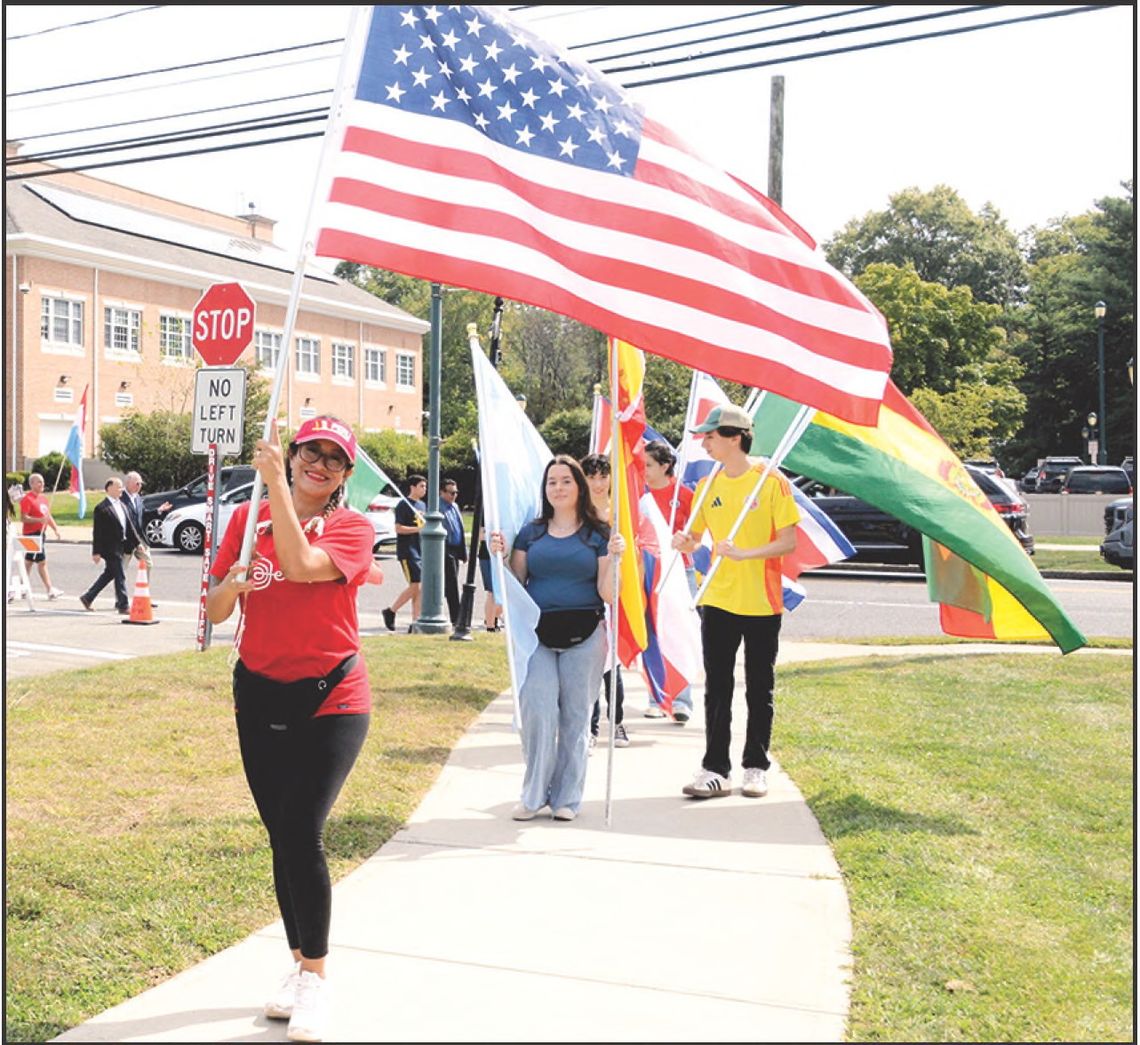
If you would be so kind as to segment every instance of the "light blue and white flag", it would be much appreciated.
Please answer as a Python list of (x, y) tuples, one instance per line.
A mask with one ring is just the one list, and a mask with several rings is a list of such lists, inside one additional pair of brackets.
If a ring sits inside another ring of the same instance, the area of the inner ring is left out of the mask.
[[(477, 401), (485, 533), (502, 532), (508, 551), (523, 525), (541, 514), (541, 488), (544, 469), (554, 456), (480, 346), (476, 335), (469, 337)], [(518, 723), (518, 694), (525, 680), (529, 661), (539, 642), (534, 630), (540, 613), (537, 606), (499, 556), (492, 556), (492, 583), (496, 601), (504, 607), (504, 621), (509, 645), (516, 728)]]

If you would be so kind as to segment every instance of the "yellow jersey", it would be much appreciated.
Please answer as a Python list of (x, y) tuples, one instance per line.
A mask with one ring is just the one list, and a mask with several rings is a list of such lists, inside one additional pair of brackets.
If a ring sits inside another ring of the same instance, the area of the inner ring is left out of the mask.
[[(711, 605), (739, 615), (774, 615), (783, 612), (782, 556), (763, 559), (735, 560), (726, 558), (717, 568), (700, 601), (702, 605)], [(751, 469), (739, 477), (730, 478), (720, 469), (712, 479), (708, 493), (701, 497), (709, 478), (702, 479), (695, 490), (693, 503), (702, 505), (690, 518), (691, 532), (699, 539), (707, 530), (715, 544), (728, 536), (752, 494), (765, 465), (754, 463)], [(774, 541), (778, 530), (798, 524), (800, 515), (787, 478), (774, 469), (752, 501), (733, 542), (743, 548), (757, 547)], [(714, 554), (713, 563), (720, 558)]]

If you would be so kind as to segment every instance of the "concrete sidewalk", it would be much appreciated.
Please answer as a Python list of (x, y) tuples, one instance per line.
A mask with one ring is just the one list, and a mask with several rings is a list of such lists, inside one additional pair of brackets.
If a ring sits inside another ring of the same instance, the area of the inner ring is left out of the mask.
[[(410, 1041), (840, 1041), (848, 1007), (850, 921), (846, 893), (830, 849), (794, 783), (774, 766), (768, 797), (691, 800), (681, 795), (703, 755), (702, 694), (696, 690), (697, 713), (687, 726), (642, 717), (648, 698), (639, 674), (625, 670), (625, 721), (633, 745), (609, 752), (607, 723), (591, 761), (583, 810), (575, 823), (555, 823), (547, 813), (528, 823), (509, 819), (523, 776), (509, 693), (493, 701), (459, 743), (410, 822), (367, 862), (335, 886), (329, 973), (335, 992), (330, 1042)], [(209, 960), (59, 1036), (58, 1041), (285, 1041), (286, 1021), (265, 1020), (260, 1009), (289, 963), (279, 921)], [(780, 660), (845, 655), (847, 647), (789, 643)], [(738, 689), (733, 753), (740, 757), (745, 707)], [(606, 823), (607, 778), (610, 783), (610, 823)]]

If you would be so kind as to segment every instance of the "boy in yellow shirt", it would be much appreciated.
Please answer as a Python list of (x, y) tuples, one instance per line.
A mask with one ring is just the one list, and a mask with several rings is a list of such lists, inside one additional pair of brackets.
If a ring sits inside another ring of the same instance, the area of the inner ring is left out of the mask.
[[(729, 405), (713, 408), (704, 422), (691, 431), (703, 434), (702, 447), (722, 467), (698, 485), (692, 504), (701, 506), (690, 517), (690, 532), (679, 532), (673, 536), (672, 548), (689, 554), (696, 550), (706, 529), (711, 534), (716, 571), (702, 596), (702, 644), (705, 679), (705, 715), (706, 747), (701, 769), (682, 793), (695, 798), (719, 797), (731, 793), (731, 718), (737, 650), (744, 643), (745, 689), (748, 715), (743, 758), (743, 796), (762, 797), (767, 793), (768, 752), (774, 713), (773, 697), (779, 632), (782, 618), (782, 556), (795, 550), (799, 514), (787, 478), (773, 469), (756, 496), (752, 496), (764, 466), (749, 458), (753, 434), (751, 417), (740, 407)], [(744, 521), (731, 541), (728, 536), (744, 511)]]

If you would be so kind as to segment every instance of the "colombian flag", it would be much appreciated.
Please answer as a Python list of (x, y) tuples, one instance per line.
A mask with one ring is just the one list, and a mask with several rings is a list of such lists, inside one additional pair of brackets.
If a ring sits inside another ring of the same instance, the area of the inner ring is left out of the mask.
[[(926, 549), (928, 585), (932, 598), (941, 604), (942, 629), (951, 635), (1021, 640), (1050, 637), (1065, 654), (1088, 644), (1085, 637), (1065, 613), (1018, 542), (952, 450), (890, 380), (875, 426), (855, 425), (820, 411), (782, 462), (787, 468), (838, 488), (888, 512), (942, 547)], [(800, 405), (770, 393), (760, 399), (754, 414), (754, 452), (770, 453)]]

